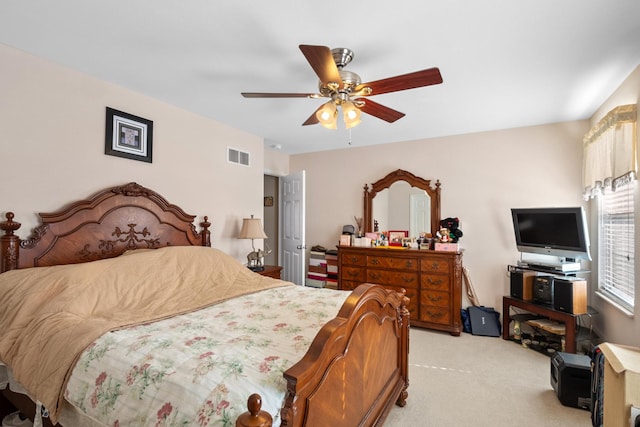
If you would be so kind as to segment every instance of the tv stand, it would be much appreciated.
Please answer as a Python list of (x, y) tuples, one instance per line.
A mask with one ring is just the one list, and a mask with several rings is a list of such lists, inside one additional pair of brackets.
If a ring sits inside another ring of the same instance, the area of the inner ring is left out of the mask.
[(516, 307), (541, 316), (564, 323), (565, 325), (565, 352), (570, 353), (576, 353), (576, 341), (579, 315), (572, 314), (556, 310), (550, 307), (532, 302), (519, 299), (508, 296), (503, 296), (503, 315), (502, 338), (506, 340), (510, 340), (510, 334), (509, 327), (511, 320), (510, 307)]

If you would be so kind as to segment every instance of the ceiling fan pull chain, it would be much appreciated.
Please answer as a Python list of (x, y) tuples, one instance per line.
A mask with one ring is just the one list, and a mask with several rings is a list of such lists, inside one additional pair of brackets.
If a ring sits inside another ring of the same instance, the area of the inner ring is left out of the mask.
[(351, 128), (348, 129), (349, 134), (348, 145), (351, 145), (352, 143)]

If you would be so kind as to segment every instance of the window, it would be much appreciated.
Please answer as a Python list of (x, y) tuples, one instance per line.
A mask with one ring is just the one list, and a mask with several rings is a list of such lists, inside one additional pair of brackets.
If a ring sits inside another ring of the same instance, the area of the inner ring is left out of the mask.
[(598, 270), (599, 281), (598, 290), (602, 295), (632, 313), (634, 308), (635, 284), (634, 276), (635, 262), (635, 236), (634, 227), (635, 215), (634, 202), (635, 180), (631, 179), (618, 186), (615, 192), (606, 192), (599, 196), (600, 204), (598, 230), (599, 239)]

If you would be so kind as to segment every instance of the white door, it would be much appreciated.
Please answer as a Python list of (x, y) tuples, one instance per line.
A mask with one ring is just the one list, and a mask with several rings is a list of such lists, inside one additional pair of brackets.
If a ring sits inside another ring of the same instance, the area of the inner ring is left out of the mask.
[(306, 259), (305, 252), (305, 170), (280, 178), (280, 202), (281, 206), (280, 215), (280, 249), (280, 259), (283, 267), (282, 274), (282, 279), (301, 285), (305, 284)]

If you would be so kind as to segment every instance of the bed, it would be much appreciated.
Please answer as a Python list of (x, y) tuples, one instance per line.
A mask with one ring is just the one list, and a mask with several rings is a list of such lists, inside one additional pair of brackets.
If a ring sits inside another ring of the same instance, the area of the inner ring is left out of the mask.
[[(20, 285), (26, 294), (36, 294), (21, 278), (33, 272), (44, 296), (50, 291), (41, 283), (66, 273), (67, 269), (91, 271), (91, 288), (107, 289), (98, 297), (76, 284), (68, 292), (91, 300), (89, 305), (108, 302), (113, 284), (106, 272), (137, 278), (127, 285), (137, 290), (148, 281), (159, 305), (152, 298), (138, 297), (134, 306), (121, 308), (118, 301), (110, 303), (109, 315), (101, 318), (98, 329), (84, 332), (86, 321), (76, 321), (76, 329), (58, 326), (54, 333), (13, 334), (39, 337), (22, 346), (38, 356), (34, 367), (7, 349), (15, 347), (11, 329), (0, 329), (0, 357), (10, 378), (2, 393), (9, 402), (32, 418), (42, 403), (49, 413), (44, 425), (82, 426), (65, 412), (79, 412), (73, 416), (86, 416), (73, 398), (79, 364), (89, 365), (96, 345), (111, 335), (134, 330), (134, 340), (146, 335), (145, 327), (157, 332), (163, 322), (194, 322), (180, 317), (210, 309), (223, 310), (207, 318), (234, 317), (228, 323), (236, 329), (248, 326), (237, 321), (247, 309), (265, 301), (267, 293), (272, 293), (275, 301), (304, 299), (289, 292), (308, 291), (304, 297), (323, 291), (320, 300), (335, 300), (335, 307), (326, 307), (331, 316), (308, 324), (307, 337), (295, 336), (306, 345), (294, 344), (300, 356), (279, 367), (283, 374), (272, 381), (282, 394), (281, 401), (263, 395), (271, 392), (241, 375), (237, 386), (240, 394), (224, 405), (243, 405), (246, 413), (223, 420), (222, 425), (261, 426), (279, 425), (286, 426), (358, 426), (381, 425), (394, 404), (405, 406), (408, 395), (409, 312), (404, 294), (387, 290), (377, 285), (363, 284), (349, 294), (344, 291), (313, 290), (255, 274), (234, 261), (219, 269), (215, 263), (230, 257), (211, 247), (211, 224), (205, 215), (196, 230), (193, 216), (167, 201), (157, 193), (134, 182), (100, 191), (87, 199), (71, 203), (56, 213), (40, 214), (41, 222), (27, 240), (18, 237), (19, 223), (10, 211), (0, 223), (0, 279)], [(291, 308), (269, 309), (267, 314), (251, 313), (261, 321), (249, 328), (264, 342), (275, 341), (270, 332), (286, 324), (299, 331), (302, 327), (289, 321), (281, 322), (271, 314), (300, 316), (309, 309), (296, 305)], [(179, 266), (189, 273), (179, 274), (180, 285), (162, 281), (169, 276), (159, 267), (177, 262), (177, 254), (195, 262), (179, 261)], [(158, 411), (158, 425), (169, 425), (170, 406)], [(8, 302), (0, 293), (0, 304), (21, 305), (21, 295)], [(259, 344), (247, 350), (246, 342), (235, 354), (258, 352)], [(32, 378), (23, 371), (43, 371), (44, 378)], [(198, 277), (195, 284), (182, 285), (183, 277)], [(111, 413), (112, 424), (98, 422), (94, 425), (119, 425), (117, 415)], [(41, 304), (48, 310), (59, 312), (53, 301)], [(95, 379), (96, 389), (105, 382), (104, 375)], [(190, 399), (211, 402), (204, 396), (193, 395)], [(157, 270), (160, 276), (147, 278), (148, 272)], [(269, 322), (277, 326), (255, 332)], [(212, 358), (214, 351), (203, 351), (200, 355)], [(201, 283), (200, 274), (207, 276), (211, 282)], [(83, 330), (72, 338), (68, 331)], [(257, 370), (269, 371), (262, 362)], [(271, 398), (271, 408), (261, 408)], [(243, 341), (245, 335), (228, 340)], [(200, 419), (200, 425), (207, 425), (208, 420)], [(99, 273), (93, 273), (94, 266), (99, 266)], [(3, 345), (3, 338), (14, 346)], [(134, 271), (123, 269), (122, 262)], [(270, 362), (280, 357), (267, 356)], [(223, 323), (209, 320), (208, 325)], [(76, 390), (88, 387), (76, 384)], [(105, 310), (92, 308), (91, 312)]]

